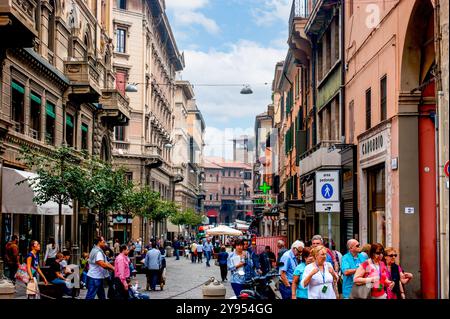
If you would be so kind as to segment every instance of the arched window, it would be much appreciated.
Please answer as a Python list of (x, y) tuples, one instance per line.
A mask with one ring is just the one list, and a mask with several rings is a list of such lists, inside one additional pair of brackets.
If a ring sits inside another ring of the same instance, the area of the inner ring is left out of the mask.
[(231, 188), (228, 188), (228, 195), (231, 195)]
[(106, 138), (104, 137), (102, 141), (101, 149), (100, 154), (101, 161), (102, 160), (106, 162), (109, 162), (111, 158), (111, 154), (109, 144)]
[(222, 189), (222, 193), (225, 194), (226, 190), (224, 186)]

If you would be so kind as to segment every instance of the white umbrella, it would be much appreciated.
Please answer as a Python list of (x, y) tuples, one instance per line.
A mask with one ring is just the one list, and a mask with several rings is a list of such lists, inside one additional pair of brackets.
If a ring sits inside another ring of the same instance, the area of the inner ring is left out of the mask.
[(244, 234), (240, 231), (224, 225), (220, 225), (220, 226), (206, 230), (206, 234), (209, 235), (215, 236), (216, 235), (224, 235), (237, 236), (241, 236)]

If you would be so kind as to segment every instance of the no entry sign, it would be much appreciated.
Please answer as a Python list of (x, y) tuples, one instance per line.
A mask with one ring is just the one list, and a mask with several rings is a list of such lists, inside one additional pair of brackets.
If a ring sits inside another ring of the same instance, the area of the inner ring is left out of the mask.
[(449, 165), (450, 161), (447, 161), (444, 168), (444, 171), (447, 177), (449, 177), (450, 173), (449, 172), (449, 168), (450, 170)]

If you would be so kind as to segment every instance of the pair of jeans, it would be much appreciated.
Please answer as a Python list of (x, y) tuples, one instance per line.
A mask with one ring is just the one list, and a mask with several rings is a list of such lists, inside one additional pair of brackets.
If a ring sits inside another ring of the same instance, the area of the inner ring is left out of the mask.
[(202, 258), (203, 252), (197, 252), (198, 258), (198, 263), (202, 263), (203, 262)]
[(90, 300), (95, 299), (96, 295), (100, 300), (104, 300), (106, 299), (104, 287), (103, 288), (104, 279), (98, 279), (87, 276), (87, 287), (88, 289), (87, 294), (85, 299)]
[(179, 250), (177, 249), (175, 249), (174, 252), (175, 252), (176, 260), (179, 260), (180, 258)]
[(123, 285), (123, 284), (119, 278), (115, 277), (113, 281), (114, 283), (115, 288), (114, 299), (119, 300), (128, 300), (129, 298), (129, 291), (127, 290), (125, 290), (125, 288)]
[(234, 292), (237, 297), (239, 296), (241, 291), (244, 289), (244, 285), (243, 284), (235, 283), (231, 283), (231, 286)]
[(227, 275), (228, 271), (227, 264), (220, 264), (220, 269), (222, 281), (225, 281), (227, 279)]
[(281, 281), (279, 285), (279, 290), (282, 296), (282, 299), (292, 299), (292, 291), (291, 287), (286, 287)]
[(150, 286), (151, 291), (152, 290), (156, 290), (156, 286), (158, 281), (160, 271), (156, 269), (148, 269), (147, 272), (147, 286)]
[(205, 252), (206, 262), (206, 266), (208, 266), (209, 268), (210, 264), (211, 263), (209, 263), (211, 259), (211, 251), (205, 251), (204, 254)]
[(57, 278), (50, 282), (56, 285), (60, 285), (64, 287), (63, 288), (64, 294), (68, 295), (72, 295), (72, 289), (68, 288), (65, 281), (59, 278)]

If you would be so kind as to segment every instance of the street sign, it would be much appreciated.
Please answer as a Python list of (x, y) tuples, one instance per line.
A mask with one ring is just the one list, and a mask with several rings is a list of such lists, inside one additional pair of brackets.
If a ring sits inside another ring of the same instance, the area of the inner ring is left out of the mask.
[(119, 215), (115, 218), (117, 222), (121, 223), (123, 220), (124, 219), (122, 215)]
[(340, 211), (340, 202), (316, 202), (315, 208), (316, 206), (316, 212), (329, 212), (333, 213), (335, 212), (339, 213)]
[(449, 177), (450, 173), (449, 171), (450, 169), (449, 165), (450, 161), (447, 161), (444, 168), (444, 171), (447, 177)]
[(340, 194), (339, 171), (337, 170), (329, 171), (317, 171), (315, 179), (316, 191), (316, 202), (315, 204), (316, 212), (340, 212)]

